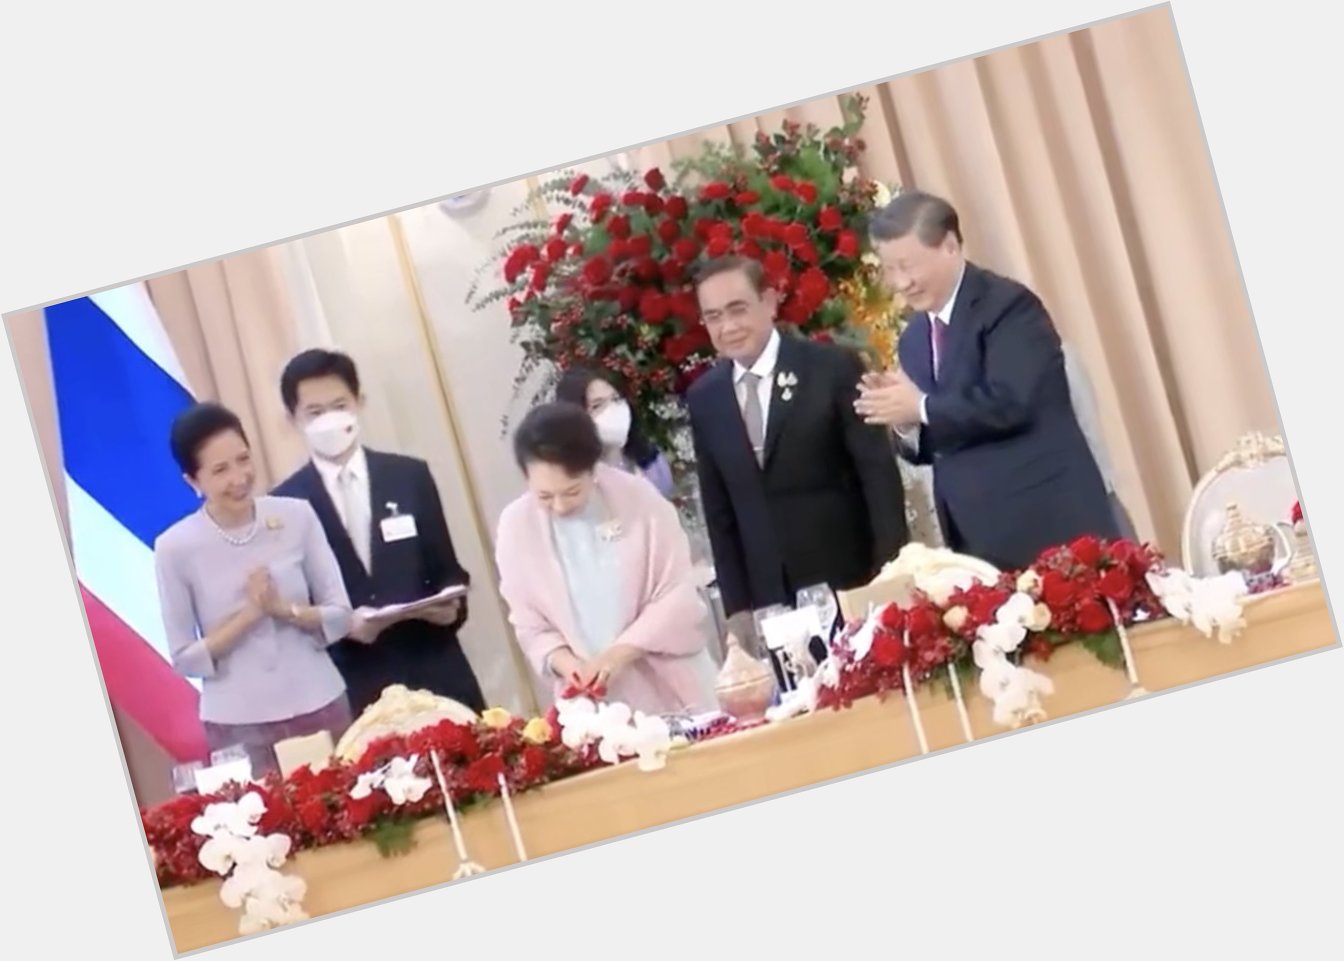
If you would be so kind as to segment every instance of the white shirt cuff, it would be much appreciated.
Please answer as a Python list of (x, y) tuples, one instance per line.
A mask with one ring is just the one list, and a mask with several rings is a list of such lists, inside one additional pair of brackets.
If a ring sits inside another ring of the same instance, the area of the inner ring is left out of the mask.
[(920, 422), (923, 426), (928, 424), (927, 409), (927, 395), (922, 395), (920, 399), (919, 409), (920, 415)]

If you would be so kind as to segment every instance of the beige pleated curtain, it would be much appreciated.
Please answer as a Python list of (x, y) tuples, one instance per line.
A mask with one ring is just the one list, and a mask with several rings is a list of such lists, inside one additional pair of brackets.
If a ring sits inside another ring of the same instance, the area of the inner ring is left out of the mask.
[[(1182, 516), (1194, 483), (1248, 429), (1280, 432), (1274, 402), (1170, 13), (1161, 9), (863, 89), (869, 101), (863, 168), (871, 177), (944, 195), (960, 209), (969, 258), (1030, 285), (1045, 301), (1062, 335), (1079, 354), (1098, 394), (1108, 451), (1117, 469), (1119, 490), (1145, 536), (1154, 537), (1170, 555), (1179, 550)], [(828, 128), (842, 121), (838, 98), (826, 99), (639, 150), (633, 159), (642, 168), (694, 153), (706, 139), (749, 146), (759, 129), (774, 132), (785, 118)]]

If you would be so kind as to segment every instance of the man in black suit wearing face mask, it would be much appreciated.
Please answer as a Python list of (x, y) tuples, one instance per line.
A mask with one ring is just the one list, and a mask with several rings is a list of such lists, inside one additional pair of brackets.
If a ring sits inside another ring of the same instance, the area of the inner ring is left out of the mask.
[[(356, 366), (348, 355), (324, 350), (308, 350), (289, 362), (281, 378), (281, 397), (294, 425), (302, 431), (311, 453), (311, 461), (275, 489), (275, 495), (306, 499), (313, 505), (338, 561), (351, 602), (357, 610), (418, 601), (452, 585), (469, 585), (469, 576), (457, 560), (433, 476), (425, 461), (366, 449), (359, 441), (357, 413), (364, 404)], [(347, 683), (352, 709), (356, 716), (374, 702), (388, 685), (399, 684), (451, 698), (479, 712), (486, 707), (481, 689), (456, 635), (469, 615), (464, 597), (411, 613), (376, 619), (358, 614), (350, 637), (333, 645), (332, 656)]]

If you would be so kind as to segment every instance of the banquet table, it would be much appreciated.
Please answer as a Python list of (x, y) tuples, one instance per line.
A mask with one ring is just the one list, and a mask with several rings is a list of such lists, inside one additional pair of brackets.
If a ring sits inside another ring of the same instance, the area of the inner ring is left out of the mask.
[[(673, 753), (662, 770), (642, 773), (633, 763), (605, 768), (531, 790), (515, 798), (515, 808), (527, 852), (532, 859), (567, 851), (917, 757), (921, 751), (904, 696), (864, 699), (846, 710), (825, 711), (695, 744)], [(1254, 597), (1247, 604), (1247, 629), (1226, 646), (1172, 619), (1138, 626), (1128, 632), (1141, 685), (1154, 693), (1336, 645), (1337, 641), (1321, 584), (1315, 581)], [(309, 886), (304, 908), (313, 918), (449, 882), (458, 864), (446, 818), (430, 817), (417, 824), (411, 851), (384, 859), (370, 841), (357, 841), (299, 853), (283, 869), (302, 876)], [(1041, 670), (1052, 678), (1056, 691), (1044, 704), (1052, 721), (1124, 700), (1130, 689), (1125, 671), (1103, 665), (1077, 644), (1060, 647)], [(164, 906), (177, 952), (184, 952), (238, 938), (238, 915), (219, 901), (220, 881), (165, 889)], [(471, 857), (491, 871), (517, 863), (501, 804), (494, 801), (463, 816), (462, 825)], [(937, 685), (925, 685), (916, 697), (930, 752), (966, 743), (954, 701)], [(990, 703), (976, 691), (965, 692), (975, 739), (1005, 733), (992, 720)]]

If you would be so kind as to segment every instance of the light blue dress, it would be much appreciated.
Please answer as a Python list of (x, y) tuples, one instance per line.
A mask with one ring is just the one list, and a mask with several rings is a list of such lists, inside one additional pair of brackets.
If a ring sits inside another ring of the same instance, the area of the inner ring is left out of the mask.
[(621, 575), (617, 543), (603, 540), (599, 532), (603, 516), (600, 498), (593, 496), (584, 509), (568, 517), (551, 519), (552, 534), (581, 639), (591, 656), (596, 656), (614, 644), (626, 627), (622, 613), (622, 592), (615, 588)]
[[(593, 496), (583, 510), (565, 518), (551, 517), (551, 532), (578, 630), (585, 648), (593, 658), (614, 645), (629, 625), (623, 614), (623, 593), (618, 586), (621, 572), (618, 543), (603, 539), (599, 531), (605, 519), (601, 497)], [(709, 649), (703, 648), (692, 657), (703, 693), (702, 703), (688, 706), (701, 711), (715, 708), (714, 692), (717, 666)], [(705, 624), (686, 625), (687, 630), (706, 630)]]

